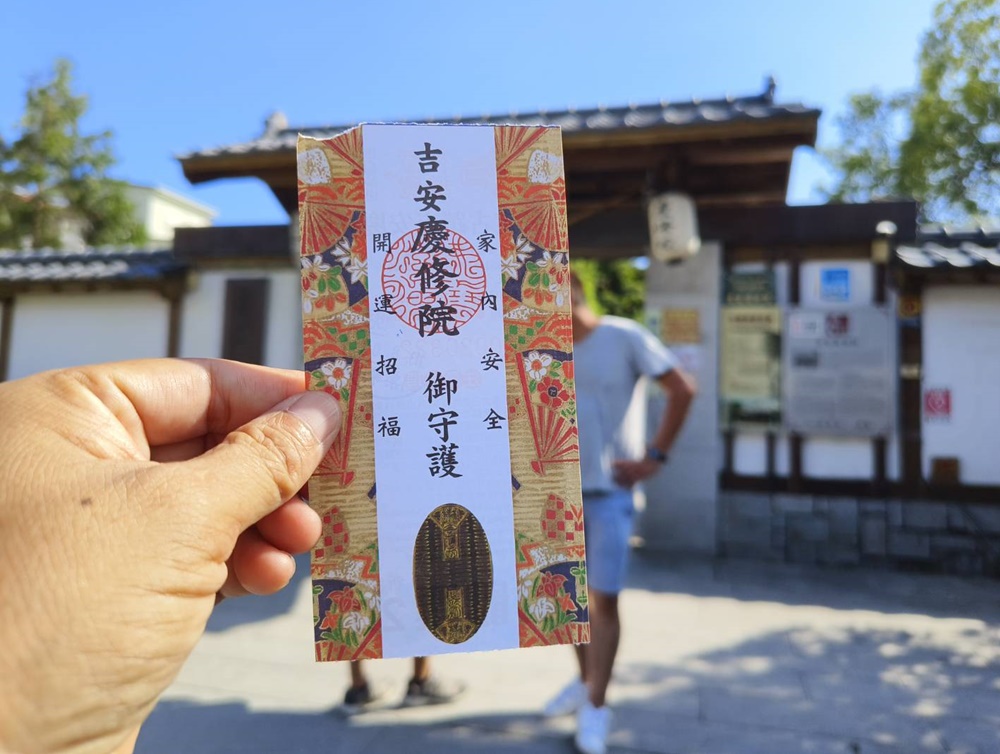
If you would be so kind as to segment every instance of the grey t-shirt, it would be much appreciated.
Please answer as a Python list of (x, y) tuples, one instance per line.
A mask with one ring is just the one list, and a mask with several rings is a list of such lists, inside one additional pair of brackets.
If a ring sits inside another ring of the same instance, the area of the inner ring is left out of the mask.
[(617, 489), (612, 476), (612, 462), (619, 459), (640, 459), (645, 453), (644, 393), (637, 388), (643, 377), (657, 378), (673, 369), (677, 362), (672, 353), (648, 330), (634, 321), (614, 316), (604, 316), (595, 330), (574, 346), (574, 354), (580, 448), (582, 488), (585, 492), (611, 491)]

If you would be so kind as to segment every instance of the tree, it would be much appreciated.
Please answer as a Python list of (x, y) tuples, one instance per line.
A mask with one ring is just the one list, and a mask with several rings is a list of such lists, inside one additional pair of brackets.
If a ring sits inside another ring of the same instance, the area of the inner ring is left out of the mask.
[(71, 92), (72, 65), (61, 59), (56, 62), (52, 78), (29, 88), (18, 132), (8, 141), (0, 133), (0, 247), (18, 249), (62, 246), (62, 236), (69, 227), (76, 227), (86, 243), (94, 245), (130, 243), (140, 243), (146, 239), (126, 194), (124, 183), (109, 177), (107, 171), (115, 162), (110, 146), (111, 131), (84, 136), (79, 123), (87, 108), (87, 97)]
[(834, 201), (865, 201), (896, 198), (915, 198), (922, 203), (922, 220), (959, 221), (1000, 214), (1000, 0), (943, 0), (935, 7), (933, 27), (923, 36), (919, 56), (919, 81), (914, 90), (884, 95), (876, 90), (851, 96), (847, 113), (837, 120), (843, 143), (826, 154), (839, 179), (828, 197)]
[(637, 266), (632, 259), (603, 260), (574, 259), (571, 266), (586, 291), (590, 306), (598, 313), (605, 313), (638, 320), (642, 319), (644, 308), (645, 270)]

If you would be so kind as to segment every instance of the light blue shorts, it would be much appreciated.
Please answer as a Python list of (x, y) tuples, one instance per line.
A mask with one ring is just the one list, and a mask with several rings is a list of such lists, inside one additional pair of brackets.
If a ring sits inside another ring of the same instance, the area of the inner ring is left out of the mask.
[(583, 493), (588, 584), (593, 589), (609, 595), (616, 595), (623, 589), (627, 572), (630, 551), (629, 540), (632, 533), (634, 510), (633, 494), (631, 490), (619, 489), (606, 493)]

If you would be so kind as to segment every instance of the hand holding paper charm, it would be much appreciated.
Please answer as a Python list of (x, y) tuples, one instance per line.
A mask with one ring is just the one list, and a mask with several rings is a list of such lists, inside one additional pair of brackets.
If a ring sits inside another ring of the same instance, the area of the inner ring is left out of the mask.
[(340, 430), (337, 401), (322, 393), (303, 393), (303, 374), (219, 361), (150, 360), (54, 371), (0, 386), (0, 693), (0, 750), (22, 752), (99, 752), (130, 750), (140, 726), (197, 641), (219, 596), (275, 592), (289, 581), (295, 566), (289, 554), (307, 550), (319, 536), (319, 518), (296, 496)]

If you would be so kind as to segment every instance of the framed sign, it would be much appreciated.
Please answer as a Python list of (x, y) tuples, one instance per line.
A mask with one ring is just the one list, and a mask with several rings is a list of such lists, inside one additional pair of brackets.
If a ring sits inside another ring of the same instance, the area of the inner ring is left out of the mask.
[(721, 309), (720, 386), (723, 425), (728, 428), (747, 429), (766, 429), (779, 426), (781, 420), (780, 361), (782, 319), (780, 307), (755, 306), (751, 307), (726, 306)]
[(790, 431), (804, 434), (866, 437), (888, 435), (892, 430), (895, 419), (895, 384), (892, 354), (894, 329), (892, 314), (884, 307), (861, 307), (848, 309), (792, 309), (786, 313), (783, 391), (785, 425)]

